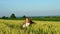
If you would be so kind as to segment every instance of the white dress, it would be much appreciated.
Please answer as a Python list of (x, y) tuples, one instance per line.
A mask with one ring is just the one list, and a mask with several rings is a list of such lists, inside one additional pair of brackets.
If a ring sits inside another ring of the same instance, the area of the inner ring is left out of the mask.
[(25, 23), (24, 25), (23, 23), (23, 28), (26, 27), (27, 27), (31, 24), (29, 23)]

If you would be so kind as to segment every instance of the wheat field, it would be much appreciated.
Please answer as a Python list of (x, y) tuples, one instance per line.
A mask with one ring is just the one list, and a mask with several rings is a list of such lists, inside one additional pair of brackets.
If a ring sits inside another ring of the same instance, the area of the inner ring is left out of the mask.
[(53, 21), (36, 21), (32, 20), (37, 24), (34, 24), (29, 27), (28, 26), (26, 30), (22, 30), (21, 28), (22, 24), (24, 21), (25, 20), (6, 20), (0, 19), (0, 34), (60, 34), (60, 22), (56, 21), (55, 22)]

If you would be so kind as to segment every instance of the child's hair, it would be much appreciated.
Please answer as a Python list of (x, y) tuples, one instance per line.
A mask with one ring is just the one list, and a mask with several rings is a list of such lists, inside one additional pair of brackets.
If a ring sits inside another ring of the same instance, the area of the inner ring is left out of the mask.
[(31, 24), (35, 23), (29, 18), (31, 17), (25, 17), (29, 20), (30, 24)]
[(28, 19), (29, 24), (30, 22), (30, 18), (28, 17), (25, 18)]

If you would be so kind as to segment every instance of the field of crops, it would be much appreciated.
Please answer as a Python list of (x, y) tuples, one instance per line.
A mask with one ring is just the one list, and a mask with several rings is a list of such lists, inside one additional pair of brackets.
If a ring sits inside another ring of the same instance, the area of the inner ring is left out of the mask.
[(21, 28), (21, 24), (25, 21), (23, 20), (1, 20), (0, 18), (0, 34), (60, 34), (60, 22), (48, 21), (36, 21), (32, 20), (37, 24), (33, 24), (33, 25), (29, 27), (28, 26), (26, 30), (22, 30)]

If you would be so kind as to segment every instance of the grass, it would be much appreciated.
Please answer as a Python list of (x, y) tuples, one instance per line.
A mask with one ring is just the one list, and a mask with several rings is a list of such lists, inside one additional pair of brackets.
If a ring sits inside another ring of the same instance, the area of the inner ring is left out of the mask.
[(38, 21), (32, 20), (37, 24), (33, 24), (33, 25), (29, 27), (28, 26), (26, 30), (22, 30), (21, 27), (21, 26), (24, 21), (25, 20), (4, 20), (0, 19), (0, 34), (60, 34), (60, 22), (56, 21), (58, 22), (54, 21), (56, 22), (52, 21)]

